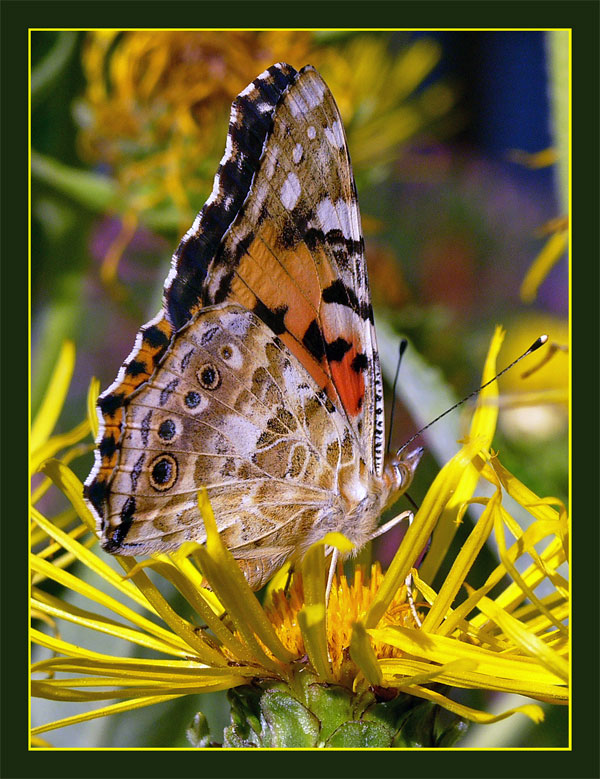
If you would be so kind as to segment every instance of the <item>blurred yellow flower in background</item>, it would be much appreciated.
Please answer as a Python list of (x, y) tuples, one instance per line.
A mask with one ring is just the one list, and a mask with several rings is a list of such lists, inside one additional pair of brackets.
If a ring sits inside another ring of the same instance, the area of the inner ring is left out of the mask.
[(566, 319), (539, 312), (522, 313), (512, 324), (507, 344), (512, 352), (519, 353), (540, 333), (548, 333), (549, 345), (544, 355), (539, 357), (527, 371), (508, 372), (500, 380), (503, 410), (501, 421), (502, 428), (507, 435), (542, 442), (566, 431), (568, 426), (570, 365), (569, 354), (569, 326)]

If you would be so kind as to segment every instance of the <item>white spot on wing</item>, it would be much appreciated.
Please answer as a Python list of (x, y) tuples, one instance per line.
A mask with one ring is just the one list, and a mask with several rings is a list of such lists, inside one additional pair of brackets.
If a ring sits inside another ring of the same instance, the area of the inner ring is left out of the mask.
[(281, 200), (285, 208), (291, 211), (295, 206), (301, 194), (301, 186), (298, 177), (293, 173), (289, 173), (284, 182), (281, 188)]
[(312, 140), (316, 137), (316, 130), (314, 126), (310, 125), (307, 129), (307, 133), (308, 137)]
[(278, 145), (274, 145), (270, 151), (265, 159), (265, 175), (267, 180), (271, 180), (274, 174), (280, 150)]
[(313, 79), (311, 83), (303, 92), (307, 103), (311, 109), (317, 108), (322, 103), (326, 88), (324, 83), (318, 79)]
[(340, 149), (343, 149), (345, 145), (344, 134), (340, 123), (337, 119), (329, 129), (329, 127), (325, 128), (325, 134), (329, 142), (334, 146)]
[(302, 96), (301, 97), (297, 91), (289, 98), (288, 104), (290, 112), (295, 119), (301, 118), (303, 114), (307, 113), (309, 109)]
[(230, 134), (228, 133), (226, 137), (226, 142), (225, 151), (221, 163), (226, 160), (230, 159), (233, 148), (232, 139)]
[(303, 153), (303, 148), (301, 144), (297, 143), (294, 148), (292, 155), (293, 163), (297, 164), (301, 161)]
[(360, 240), (360, 235), (356, 231), (353, 226), (355, 220), (353, 219), (354, 203), (348, 202), (341, 198), (334, 203), (329, 198), (325, 198), (317, 204), (316, 210), (319, 222), (324, 232), (336, 229), (341, 230), (343, 237), (349, 239)]
[(239, 93), (239, 96), (246, 96), (251, 94), (256, 88), (253, 82), (251, 82), (243, 91)]

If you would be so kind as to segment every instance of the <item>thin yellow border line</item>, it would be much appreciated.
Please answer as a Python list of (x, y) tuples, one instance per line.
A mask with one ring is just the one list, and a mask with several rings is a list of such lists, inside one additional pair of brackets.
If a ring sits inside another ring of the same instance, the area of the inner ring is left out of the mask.
[[(569, 286), (568, 293), (569, 353), (571, 357), (569, 364), (569, 419), (572, 423), (572, 118), (572, 28), (374, 28), (352, 28), (346, 29), (322, 28), (284, 28), (301, 31), (316, 31), (327, 30), (348, 32), (445, 31), (479, 31), (496, 32), (519, 31), (539, 31), (543, 32), (564, 31), (568, 33), (569, 86), (568, 105), (568, 217), (569, 221), (568, 250), (568, 274)], [(29, 438), (31, 434), (31, 367), (32, 363), (31, 320), (31, 147), (31, 32), (58, 32), (62, 31), (83, 32), (104, 30), (113, 32), (168, 31), (256, 31), (277, 31), (283, 28), (56, 28), (33, 28), (28, 28), (28, 416)], [(33, 747), (29, 736), (28, 751), (37, 752), (103, 751), (179, 752), (183, 751), (198, 752), (194, 747), (172, 747), (156, 748), (134, 747)], [(561, 752), (572, 751), (572, 691), (569, 709), (569, 747), (513, 747), (481, 748), (474, 747), (462, 748), (458, 747), (444, 748), (444, 752), (498, 751), (505, 752)], [(570, 424), (568, 442), (569, 494), (568, 499), (570, 524), (572, 522), (572, 425)], [(28, 725), (31, 732), (31, 677), (29, 673), (28, 678)], [(388, 748), (350, 748), (346, 751), (373, 752), (391, 752)], [(29, 630), (31, 623), (31, 580), (28, 574), (28, 604)], [(286, 748), (257, 748), (261, 752), (280, 751), (289, 752)], [(572, 674), (572, 632), (569, 636), (570, 666)], [(304, 752), (323, 752), (317, 748), (299, 748)], [(414, 752), (412, 748), (392, 750), (396, 752)], [(225, 752), (236, 752), (241, 750), (232, 748), (221, 748)], [(31, 643), (28, 647), (28, 660), (31, 667)], [(420, 751), (441, 751), (436, 748), (424, 748)], [(32, 476), (28, 459), (28, 483)], [(30, 536), (28, 532), (28, 555), (30, 551)], [(31, 509), (30, 491), (28, 491), (28, 504)]]
[[(29, 525), (32, 505), (31, 500), (31, 482), (32, 478), (31, 467), (31, 427), (32, 423), (31, 394), (32, 354), (32, 329), (31, 324), (32, 320), (31, 299), (32, 277), (31, 260), (32, 249), (31, 236), (31, 151), (32, 147), (31, 118), (32, 113), (31, 106), (31, 28), (28, 32), (28, 396), (27, 400), (28, 408), (28, 485), (28, 497), (29, 515), (27, 519)], [(27, 540), (27, 557), (28, 561), (27, 574), (28, 609), (28, 633), (31, 629), (31, 583), (30, 568), (31, 534), (28, 527)], [(29, 742), (28, 747), (31, 751), (31, 734), (32, 725), (31, 718), (32, 701), (31, 688), (31, 673), (28, 672), (28, 730)], [(32, 653), (31, 642), (28, 640), (28, 657), (29, 669), (32, 664)]]
[(274, 28), (264, 27), (226, 28), (219, 27), (209, 28), (178, 27), (172, 28), (158, 28), (150, 27), (128, 28), (124, 27), (118, 28), (79, 27), (73, 28), (52, 27), (40, 28), (33, 27), (27, 29), (31, 32), (45, 31), (50, 32), (70, 31), (75, 32), (103, 31), (108, 32), (180, 32), (208, 32), (221, 31), (226, 32), (239, 31), (244, 32), (261, 31), (270, 31), (277, 32), (281, 31), (342, 32), (438, 32), (446, 31), (467, 32), (529, 32), (572, 31), (571, 27), (548, 28), (540, 27), (525, 28), (521, 27), (471, 28), (436, 27), (432, 28), (422, 27), (393, 28), (381, 27), (347, 28), (325, 27), (298, 27)]
[[(573, 263), (572, 246), (572, 29), (568, 33), (568, 64), (569, 68), (568, 87), (568, 212), (568, 301), (568, 342), (570, 359), (569, 364), (569, 415), (568, 455), (569, 487), (568, 501), (569, 511), (569, 537), (572, 538), (572, 361), (573, 357), (572, 340), (572, 267)], [(569, 718), (569, 745), (572, 750), (572, 726), (573, 688), (570, 683)], [(570, 629), (569, 637), (570, 679), (572, 679), (573, 672), (572, 629)], [(570, 544), (569, 576), (572, 584), (573, 554), (573, 545)], [(570, 616), (571, 624), (573, 616), (571, 612)]]

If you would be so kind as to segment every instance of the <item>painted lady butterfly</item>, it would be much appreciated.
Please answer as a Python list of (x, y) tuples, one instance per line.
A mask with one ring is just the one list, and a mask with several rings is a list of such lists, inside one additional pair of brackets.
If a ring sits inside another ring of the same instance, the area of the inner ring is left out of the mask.
[(225, 152), (215, 178), (212, 193), (174, 254), (160, 314), (140, 329), (133, 349), (114, 382), (98, 399), (100, 426), (94, 467), (86, 482), (85, 495), (96, 519), (103, 548), (110, 553), (132, 555), (165, 552), (188, 540), (205, 541), (204, 526), (196, 504), (198, 487), (206, 486), (224, 543), (238, 560), (252, 588), (258, 589), (288, 560), (298, 559), (309, 545), (333, 530), (343, 533), (360, 548), (373, 536), (380, 513), (409, 485), (421, 451), (384, 458), (383, 393), (355, 186), (342, 121), (331, 92), (315, 69), (308, 65), (300, 71), (281, 63), (270, 67), (237, 96), (232, 106)]

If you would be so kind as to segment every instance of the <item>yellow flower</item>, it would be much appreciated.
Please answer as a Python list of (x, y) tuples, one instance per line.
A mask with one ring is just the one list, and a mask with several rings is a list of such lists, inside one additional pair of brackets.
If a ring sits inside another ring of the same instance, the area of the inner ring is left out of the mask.
[[(461, 720), (490, 723), (519, 711), (537, 722), (544, 716), (535, 702), (493, 716), (455, 701), (450, 691), (461, 688), (519, 693), (539, 702), (567, 703), (569, 678), (568, 587), (563, 570), (568, 554), (568, 523), (565, 509), (553, 498), (540, 499), (504, 468), (490, 448), (498, 413), (495, 382), (483, 391), (466, 442), (435, 478), (385, 576), (376, 565), (369, 571), (357, 566), (350, 580), (339, 569), (327, 604), (325, 599), (326, 553), (332, 545), (347, 554), (350, 542), (335, 532), (309, 549), (287, 592), (271, 591), (264, 607), (251, 591), (230, 552), (223, 545), (204, 489), (199, 492), (199, 505), (207, 531), (206, 545), (185, 544), (176, 554), (158, 555), (142, 564), (129, 557), (116, 557), (125, 577), (75, 537), (34, 509), (33, 518), (39, 532), (96, 576), (94, 584), (37, 554), (32, 554), (31, 573), (52, 580), (89, 600), (89, 610), (36, 586), (32, 588), (33, 615), (71, 622), (89, 631), (89, 642), (74, 644), (33, 626), (31, 639), (54, 654), (33, 664), (32, 695), (58, 701), (118, 701), (33, 728), (32, 738), (53, 729), (187, 695), (231, 688), (232, 723), (225, 733), (225, 746), (379, 746), (446, 745), (459, 734)], [(49, 460), (42, 469), (69, 499), (84, 528), (94, 532), (93, 520), (82, 499), (81, 484), (63, 461)], [(468, 505), (481, 503), (485, 507), (437, 592), (430, 584)], [(477, 589), (467, 582), (472, 566), (493, 530), (500, 562)], [(110, 655), (93, 648), (96, 633), (106, 633), (145, 650), (143, 656)], [(441, 706), (461, 719), (453, 731), (438, 732), (431, 718), (410, 718), (424, 706)], [(185, 606), (176, 612), (146, 571), (146, 566), (180, 592)], [(524, 530), (502, 502), (507, 494), (524, 508), (531, 520)], [(495, 332), (482, 380), (492, 377), (503, 333)], [(489, 499), (472, 497), (479, 477), (492, 484), (495, 493)], [(419, 573), (413, 567), (437, 524), (431, 549)], [(412, 573), (416, 612), (407, 598), (406, 579)], [(206, 745), (200, 714), (195, 721), (199, 745)]]
[(568, 430), (569, 376), (569, 327), (567, 319), (533, 311), (522, 314), (511, 323), (507, 346), (512, 353), (522, 353), (539, 332), (548, 333), (549, 345), (537, 360), (533, 360), (527, 371), (510, 371), (499, 380), (502, 393), (502, 409), (501, 428), (504, 433), (524, 443), (531, 440), (532, 446), (547, 441)]

